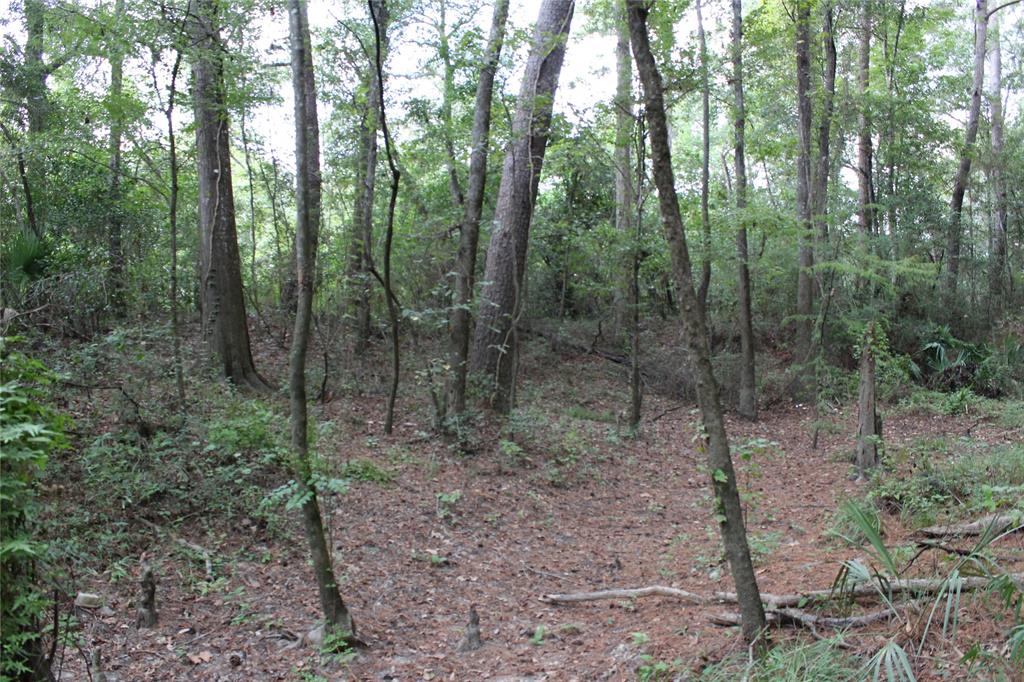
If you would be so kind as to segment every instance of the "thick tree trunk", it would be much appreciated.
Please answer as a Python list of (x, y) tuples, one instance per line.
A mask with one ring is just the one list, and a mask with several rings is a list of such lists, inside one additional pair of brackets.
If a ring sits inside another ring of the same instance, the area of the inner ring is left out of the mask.
[(979, 125), (982, 95), (984, 84), (984, 70), (988, 16), (987, 0), (977, 0), (975, 14), (975, 41), (973, 74), (971, 96), (964, 142), (950, 200), (950, 212), (946, 251), (946, 280), (944, 284), (947, 296), (954, 296), (958, 287), (960, 266), (962, 234), (962, 210), (975, 150), (975, 146)]
[(525, 271), (529, 233), (548, 136), (553, 104), (575, 4), (573, 0), (544, 0), (538, 16), (531, 52), (527, 62), (512, 128), (512, 141), (506, 155), (485, 269), (484, 283), (472, 348), (470, 368), (488, 377), (489, 406), (501, 413), (511, 410), (517, 350), (516, 324), (525, 303)]
[(741, 347), (741, 358), (738, 412), (744, 418), (754, 421), (757, 417), (754, 341), (752, 323), (752, 312), (748, 241), (746, 224), (747, 186), (745, 151), (745, 109), (743, 83), (742, 48), (742, 0), (732, 0), (733, 21), (731, 38), (734, 103), (733, 121), (734, 133), (734, 162), (736, 209), (739, 223), (736, 238), (738, 269), (739, 326)]
[(200, 253), (200, 278), (203, 330), (210, 354), (220, 363), (225, 376), (234, 383), (263, 390), (269, 387), (255, 369), (251, 353), (241, 278), (241, 267), (237, 239), (232, 184), (229, 126), (223, 81), (223, 56), (217, 21), (217, 0), (197, 0), (192, 39), (197, 49), (193, 65), (197, 163), (199, 187)]
[[(122, 241), (123, 223), (121, 212), (121, 147), (123, 128), (123, 70), (124, 54), (120, 36), (112, 36), (110, 50), (111, 81), (109, 95), (110, 129), (108, 148), (109, 152), (108, 227), (108, 290), (112, 311), (118, 318), (125, 314), (125, 261)], [(120, 19), (124, 13), (124, 0), (115, 0), (114, 11), (115, 18)]]
[(449, 324), (450, 332), (450, 376), (448, 388), (448, 409), (451, 416), (457, 417), (465, 413), (470, 331), (470, 316), (469, 307), (472, 300), (479, 236), (479, 230), (487, 176), (487, 162), (490, 139), (491, 109), (494, 80), (504, 39), (510, 0), (496, 0), (493, 14), (490, 34), (476, 92), (469, 172), (460, 230), (460, 240), (455, 266), (455, 287)]
[(632, 49), (643, 86), (647, 119), (650, 131), (652, 165), (664, 231), (670, 250), (680, 303), (684, 333), (697, 376), (697, 395), (706, 434), (707, 454), (724, 548), (736, 587), (742, 618), (742, 630), (747, 642), (754, 643), (762, 637), (765, 626), (765, 616), (747, 542), (742, 510), (732, 463), (717, 383), (714, 375), (707, 329), (694, 288), (690, 260), (675, 187), (661, 79), (649, 43), (647, 24), (648, 9), (644, 0), (629, 0), (628, 9)]
[(872, 184), (872, 139), (868, 97), (870, 82), (870, 52), (872, 27), (871, 0), (862, 0), (859, 42), (858, 87), (859, 102), (858, 129), (858, 223), (862, 235), (871, 235), (874, 230), (874, 216)]
[(800, 231), (798, 253), (798, 270), (795, 336), (797, 361), (805, 366), (799, 370), (803, 380), (795, 383), (798, 393), (804, 393), (808, 388), (809, 365), (812, 346), (814, 282), (813, 276), (814, 252), (813, 198), (811, 184), (811, 142), (812, 114), (810, 94), (810, 0), (796, 0), (796, 37), (795, 41), (798, 123), (797, 187), (796, 192), (798, 227)]
[(712, 275), (711, 258), (711, 230), (709, 214), (710, 154), (710, 93), (708, 59), (708, 53), (703, 22), (701, 0), (696, 0), (696, 10), (700, 59), (700, 70), (702, 113), (701, 195), (700, 199), (702, 246), (702, 255), (701, 276), (698, 292), (701, 314), (707, 318), (707, 298)]
[(340, 595), (336, 580), (313, 482), (308, 441), (308, 424), (305, 374), (306, 356), (311, 325), (316, 253), (321, 211), (321, 184), (319, 136), (315, 88), (306, 0), (289, 0), (291, 54), (296, 130), (296, 209), (295, 255), (297, 286), (297, 306), (290, 358), (289, 381), (291, 444), (299, 465), (298, 480), (306, 489), (306, 500), (302, 506), (305, 533), (309, 544), (324, 618), (329, 625), (352, 637), (356, 634), (354, 623)]
[(1002, 309), (1007, 267), (1007, 190), (1003, 174), (1003, 148), (1004, 144), (1003, 127), (1001, 44), (998, 22), (995, 22), (992, 51), (991, 137), (992, 165), (991, 177), (995, 203), (994, 219), (992, 227), (992, 242), (989, 267), (990, 299), (993, 312), (997, 314)]

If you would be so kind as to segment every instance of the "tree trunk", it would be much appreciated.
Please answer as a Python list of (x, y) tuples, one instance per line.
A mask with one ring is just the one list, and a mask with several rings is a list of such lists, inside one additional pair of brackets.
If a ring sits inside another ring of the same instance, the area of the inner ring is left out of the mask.
[(824, 246), (828, 241), (828, 194), (831, 164), (830, 146), (837, 66), (837, 57), (833, 23), (834, 7), (829, 0), (822, 7), (823, 18), (822, 37), (825, 64), (822, 79), (821, 111), (818, 123), (817, 154), (814, 169), (812, 191), (812, 211), (816, 237)]
[[(614, 104), (616, 121), (615, 144), (613, 155), (615, 178), (615, 224), (617, 232), (625, 239), (633, 240), (633, 219), (635, 207), (631, 148), (635, 124), (633, 108), (632, 77), (632, 58), (630, 53), (628, 25), (625, 13), (624, 0), (619, 0), (616, 5), (615, 15), (616, 29), (616, 89)], [(632, 319), (632, 312), (627, 313), (631, 294), (635, 256), (634, 249), (630, 247), (623, 271), (625, 276), (622, 288), (617, 290), (614, 310), (616, 335), (626, 326), (626, 319)]]
[(752, 323), (752, 310), (748, 244), (746, 222), (747, 192), (747, 182), (745, 152), (745, 109), (743, 83), (742, 48), (742, 0), (732, 0), (733, 23), (731, 36), (734, 103), (734, 149), (735, 191), (738, 226), (736, 238), (738, 269), (739, 326), (741, 347), (741, 360), (738, 411), (741, 416), (751, 421), (757, 418), (754, 341)]
[(306, 500), (302, 506), (305, 533), (310, 547), (322, 610), (327, 624), (351, 637), (355, 635), (354, 623), (340, 595), (336, 581), (312, 477), (312, 466), (308, 443), (308, 425), (305, 372), (306, 356), (311, 323), (316, 253), (321, 210), (321, 185), (319, 135), (316, 95), (306, 0), (289, 0), (290, 36), (296, 131), (296, 209), (295, 256), (297, 285), (297, 306), (290, 358), (289, 381), (291, 444), (299, 465), (298, 479), (305, 488)]
[(988, 15), (987, 0), (977, 0), (975, 15), (975, 36), (974, 63), (971, 96), (964, 142), (954, 183), (950, 204), (950, 213), (946, 252), (946, 271), (945, 292), (947, 296), (954, 296), (958, 287), (961, 251), (962, 231), (962, 212), (964, 200), (975, 150), (974, 148), (979, 126), (982, 95), (984, 83), (984, 69)]
[(698, 291), (701, 314), (707, 317), (707, 299), (711, 278), (711, 230), (709, 214), (710, 152), (710, 91), (708, 71), (708, 53), (703, 22), (701, 0), (696, 0), (696, 9), (700, 63), (701, 98), (702, 102), (702, 156), (700, 209), (701, 213), (702, 252), (701, 278)]
[(861, 353), (859, 378), (858, 423), (858, 434), (856, 455), (855, 459), (859, 478), (866, 478), (868, 471), (878, 464), (878, 440), (880, 436), (877, 429), (878, 423), (876, 411), (875, 386), (875, 327), (872, 322), (865, 332)]
[[(125, 315), (125, 281), (124, 277), (125, 261), (122, 240), (123, 223), (121, 212), (121, 145), (123, 129), (123, 72), (124, 54), (120, 35), (110, 36), (109, 58), (111, 71), (111, 80), (108, 105), (110, 116), (109, 152), (108, 225), (108, 287), (112, 312), (119, 318)], [(115, 20), (121, 19), (124, 14), (124, 0), (115, 0), (114, 9)]]
[(628, 0), (628, 9), (632, 49), (643, 86), (647, 119), (650, 130), (652, 165), (664, 231), (669, 246), (680, 303), (684, 333), (697, 376), (697, 394), (706, 435), (708, 464), (711, 471), (718, 520), (726, 554), (736, 587), (742, 618), (742, 630), (747, 642), (754, 643), (762, 637), (765, 626), (765, 616), (747, 542), (742, 510), (730, 453), (718, 388), (711, 362), (710, 346), (707, 329), (694, 288), (690, 260), (675, 187), (661, 78), (651, 51), (647, 30), (648, 5), (642, 0)]
[(511, 409), (517, 347), (515, 327), (524, 305), (525, 271), (529, 233), (548, 136), (553, 104), (575, 3), (571, 0), (544, 0), (537, 21), (531, 52), (527, 62), (512, 128), (512, 141), (506, 155), (486, 264), (485, 275), (471, 357), (471, 370), (487, 375), (489, 384), (488, 404), (496, 411), (506, 413)]
[[(348, 275), (351, 300), (350, 308), (354, 319), (355, 344), (354, 351), (359, 355), (365, 353), (371, 333), (371, 298), (372, 284), (370, 271), (372, 254), (373, 211), (376, 180), (377, 158), (377, 141), (381, 88), (376, 69), (372, 68), (374, 57), (371, 53), (368, 57), (371, 62), (366, 82), (366, 99), (363, 107), (359, 133), (359, 147), (357, 157), (353, 219), (349, 271)], [(386, 34), (388, 17), (385, 11), (379, 18), (382, 33)]]
[(46, 3), (42, 0), (25, 0), (23, 4), (26, 39), (24, 53), (24, 79), (23, 84), (28, 125), (28, 147), (31, 151), (25, 162), (25, 172), (23, 176), (27, 203), (33, 206), (32, 221), (36, 227), (36, 234), (41, 237), (46, 232), (47, 154), (47, 132), (51, 105), (48, 94), (47, 79), (50, 71), (44, 59), (46, 20)]
[(203, 333), (210, 353), (221, 364), (223, 375), (236, 384), (264, 390), (269, 387), (255, 369), (251, 353), (241, 278), (241, 267), (237, 239), (231, 174), (229, 125), (223, 83), (223, 49), (219, 35), (216, 0), (197, 0), (192, 39), (197, 49), (193, 66), (199, 196), (200, 246), (200, 280), (202, 307)]
[(175, 50), (175, 59), (171, 72), (166, 108), (164, 112), (168, 130), (168, 158), (170, 182), (170, 189), (168, 201), (168, 217), (170, 236), (170, 300), (171, 314), (172, 348), (176, 388), (179, 408), (184, 408), (186, 396), (184, 383), (179, 314), (178, 287), (178, 222), (177, 217), (179, 189), (179, 168), (177, 154), (176, 135), (174, 129), (174, 114), (177, 91), (177, 81), (182, 59), (182, 52), (180, 48)]
[(1007, 270), (1007, 191), (1003, 175), (1003, 124), (1001, 52), (1001, 39), (997, 20), (994, 24), (994, 33), (992, 51), (991, 140), (992, 162), (991, 182), (995, 200), (995, 210), (992, 233), (992, 244), (989, 264), (990, 296), (992, 311), (998, 315), (1002, 308), (1005, 289), (1004, 280)]
[(504, 39), (510, 0), (496, 0), (493, 14), (490, 34), (476, 92), (469, 172), (460, 230), (460, 240), (455, 266), (455, 287), (450, 318), (450, 376), (448, 388), (448, 414), (457, 418), (466, 411), (466, 385), (470, 331), (470, 316), (469, 307), (472, 300), (481, 216), (485, 192), (490, 134), (492, 96), (495, 76)]
[(810, 0), (796, 0), (796, 38), (795, 42), (798, 118), (798, 146), (796, 198), (799, 234), (796, 328), (795, 336), (797, 361), (804, 366), (799, 369), (801, 381), (795, 382), (798, 394), (806, 392), (808, 388), (809, 367), (812, 342), (814, 284), (812, 268), (814, 264), (814, 228), (812, 220), (811, 159), (811, 139), (812, 117), (810, 93)]
[(870, 83), (870, 52), (872, 25), (871, 8), (871, 0), (862, 0), (860, 25), (858, 77), (859, 110), (858, 121), (858, 223), (862, 235), (871, 235), (874, 229), (874, 210), (872, 206), (872, 142), (868, 95)]

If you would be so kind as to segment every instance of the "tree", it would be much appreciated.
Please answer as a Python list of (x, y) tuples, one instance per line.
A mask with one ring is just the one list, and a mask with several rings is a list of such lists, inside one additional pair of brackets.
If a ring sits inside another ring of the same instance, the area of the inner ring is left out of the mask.
[(701, 104), (702, 108), (701, 179), (700, 206), (702, 242), (702, 258), (701, 277), (697, 295), (702, 313), (707, 316), (707, 298), (712, 276), (711, 249), (711, 230), (709, 213), (710, 157), (710, 93), (707, 43), (704, 30), (701, 1), (696, 0), (697, 28), (700, 62)]
[(754, 421), (757, 417), (754, 339), (753, 335), (748, 243), (745, 212), (747, 207), (747, 179), (745, 149), (745, 123), (746, 119), (743, 84), (742, 45), (743, 35), (742, 0), (732, 0), (732, 33), (731, 38), (734, 109), (733, 113), (735, 196), (738, 223), (736, 239), (738, 274), (739, 325), (741, 349), (741, 360), (738, 411), (742, 417)]
[(644, 0), (627, 0), (632, 50), (643, 87), (646, 116), (650, 132), (651, 160), (664, 232), (669, 247), (679, 299), (684, 335), (697, 376), (696, 389), (705, 433), (708, 463), (711, 470), (717, 517), (725, 551), (735, 584), (741, 611), (743, 635), (749, 643), (755, 643), (762, 637), (766, 621), (747, 541), (742, 508), (737, 488), (717, 382), (712, 368), (709, 335), (694, 287), (690, 259), (675, 186), (661, 78), (649, 42), (647, 23), (649, 10)]
[[(111, 81), (109, 95), (110, 102), (109, 165), (110, 172), (108, 206), (108, 242), (109, 262), (108, 266), (110, 298), (114, 314), (122, 317), (125, 311), (124, 291), (125, 287), (124, 274), (125, 263), (122, 241), (122, 219), (120, 206), (121, 196), (121, 144), (123, 128), (123, 74), (124, 52), (119, 34), (116, 30), (111, 37), (109, 62), (111, 71)], [(124, 0), (115, 0), (113, 17), (116, 22), (123, 17), (125, 9)]]
[(858, 87), (859, 102), (858, 123), (858, 152), (857, 169), (858, 191), (858, 224), (863, 235), (870, 235), (874, 229), (874, 218), (872, 176), (872, 137), (868, 98), (870, 83), (870, 58), (872, 25), (871, 0), (862, 0), (859, 34)]
[(485, 193), (491, 120), (491, 108), (494, 80), (503, 43), (510, 0), (495, 0), (490, 34), (476, 90), (471, 145), (470, 164), (462, 217), (459, 225), (460, 237), (455, 266), (455, 282), (449, 326), (450, 377), (448, 387), (448, 409), (451, 416), (457, 417), (465, 413), (470, 331), (470, 305), (472, 300), (481, 215)]
[(992, 154), (991, 183), (995, 201), (993, 221), (989, 270), (989, 293), (994, 311), (998, 312), (1003, 304), (1007, 258), (1007, 234), (1008, 220), (1007, 191), (1003, 170), (1004, 158), (1003, 149), (1004, 145), (1002, 91), (1001, 43), (998, 20), (994, 22), (994, 31), (991, 60), (992, 76), (990, 113), (991, 117), (991, 150)]
[(796, 349), (798, 361), (803, 365), (799, 370), (798, 393), (806, 391), (812, 341), (814, 282), (813, 278), (814, 252), (813, 198), (811, 184), (811, 145), (812, 111), (810, 95), (810, 32), (811, 0), (796, 0), (796, 21), (795, 40), (798, 130), (797, 184), (796, 188), (797, 220), (799, 233), (797, 297), (796, 308)]
[(328, 625), (351, 637), (355, 637), (355, 625), (340, 595), (331, 560), (330, 549), (325, 539), (322, 519), (313, 478), (313, 469), (308, 441), (308, 425), (305, 368), (311, 321), (317, 245), (321, 210), (321, 179), (317, 96), (314, 77), (306, 0), (289, 0), (289, 18), (296, 131), (296, 210), (295, 253), (297, 289), (297, 304), (290, 358), (289, 383), (291, 443), (299, 468), (298, 482), (303, 492), (302, 513), (305, 533), (310, 547), (322, 610)]
[(987, 0), (977, 0), (975, 12), (975, 31), (973, 73), (967, 124), (949, 206), (949, 224), (947, 234), (945, 284), (946, 296), (954, 296), (958, 287), (962, 236), (962, 216), (963, 204), (975, 151), (975, 144), (979, 126), (981, 105), (984, 83), (984, 73), (987, 27), (989, 16)]
[(192, 28), (195, 50), (193, 66), (197, 169), (199, 185), (199, 214), (200, 230), (199, 267), (203, 332), (210, 354), (220, 363), (224, 375), (235, 384), (265, 390), (269, 386), (255, 369), (251, 353), (241, 278), (241, 267), (237, 240), (231, 169), (229, 123), (223, 79), (223, 49), (218, 24), (219, 0), (196, 0)]
[(554, 99), (575, 4), (573, 0), (544, 0), (540, 10), (513, 120), (512, 139), (506, 154), (486, 263), (484, 280), (471, 355), (470, 369), (488, 376), (489, 390), (488, 404), (499, 412), (508, 412), (512, 407), (518, 341), (516, 325), (525, 301), (525, 272), (529, 233), (548, 137)]

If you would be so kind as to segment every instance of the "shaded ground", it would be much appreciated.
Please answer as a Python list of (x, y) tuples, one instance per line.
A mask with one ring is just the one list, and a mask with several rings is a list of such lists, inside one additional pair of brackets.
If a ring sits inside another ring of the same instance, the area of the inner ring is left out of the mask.
[[(127, 574), (112, 584), (109, 574), (78, 577), (76, 587), (104, 595), (110, 611), (77, 609), (85, 649), (100, 648), (108, 671), (121, 680), (331, 680), (636, 679), (638, 667), (664, 661), (681, 680), (726, 656), (746, 651), (735, 629), (713, 626), (707, 618), (730, 607), (698, 608), (659, 598), (553, 606), (538, 601), (543, 593), (663, 584), (703, 593), (732, 588), (718, 545), (692, 410), (656, 396), (648, 396), (644, 413), (659, 420), (645, 423), (640, 438), (627, 438), (616, 416), (626, 396), (618, 367), (594, 357), (560, 358), (546, 356), (529, 360), (519, 403), (525, 406), (512, 433), (482, 430), (470, 455), (429, 434), (431, 419), (423, 389), (400, 402), (395, 435), (382, 436), (382, 396), (345, 394), (324, 405), (318, 417), (336, 426), (319, 444), (337, 472), (354, 460), (373, 478), (386, 471), (389, 481), (355, 480), (349, 492), (323, 500), (344, 594), (368, 647), (355, 655), (324, 659), (306, 639), (318, 616), (317, 594), (294, 512), (281, 512), (276, 524), (245, 516), (229, 519), (193, 516), (178, 526), (173, 538), (139, 525), (140, 545), (159, 573), (159, 626), (147, 632), (134, 629), (134, 582), (139, 563), (129, 558)], [(754, 425), (729, 418), (729, 432), (737, 451), (740, 484), (746, 495), (749, 531), (762, 591), (779, 593), (830, 587), (842, 560), (868, 556), (825, 535), (839, 501), (864, 494), (863, 484), (852, 482), (846, 455), (851, 449), (856, 414), (848, 410), (827, 415), (818, 450), (810, 447), (813, 418), (808, 408), (770, 410)], [(1019, 442), (1023, 433), (969, 413), (952, 418), (898, 413), (886, 419), (889, 452), (923, 438), (971, 436), (976, 442)], [(955, 648), (933, 636), (921, 668), (923, 680), (978, 641), (1000, 643), (1006, 624), (993, 624), (985, 606), (966, 600)], [(456, 653), (471, 604), (479, 611), (484, 647), (474, 653)], [(853, 651), (871, 652), (885, 641), (890, 625), (848, 634)], [(62, 679), (86, 679), (84, 658), (69, 647)], [(210, 550), (216, 578), (205, 581), (203, 562), (175, 537)], [(1019, 534), (1001, 545), (1021, 571), (1024, 542)], [(897, 518), (887, 518), (888, 540), (897, 545), (904, 534)], [(941, 569), (927, 556), (914, 567), (923, 573)]]

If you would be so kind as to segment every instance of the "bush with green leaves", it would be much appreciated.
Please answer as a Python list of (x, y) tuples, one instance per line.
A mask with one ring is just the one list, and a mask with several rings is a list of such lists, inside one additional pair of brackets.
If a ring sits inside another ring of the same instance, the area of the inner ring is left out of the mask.
[(66, 445), (62, 435), (64, 420), (42, 404), (42, 388), (53, 379), (41, 363), (12, 348), (14, 339), (0, 339), (0, 487), (0, 679), (21, 679), (46, 665), (41, 649), (40, 622), (48, 603), (39, 587), (40, 565), (47, 552), (47, 545), (38, 538), (36, 525), (40, 505), (37, 493), (37, 481), (50, 453)]

